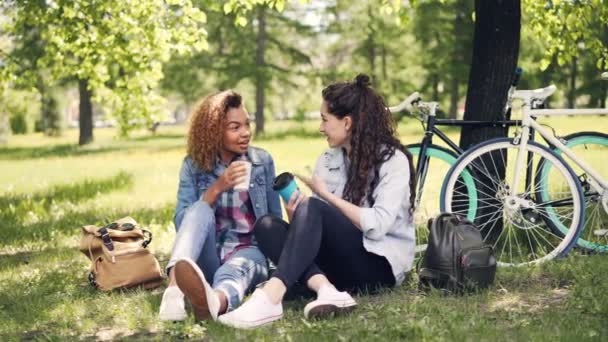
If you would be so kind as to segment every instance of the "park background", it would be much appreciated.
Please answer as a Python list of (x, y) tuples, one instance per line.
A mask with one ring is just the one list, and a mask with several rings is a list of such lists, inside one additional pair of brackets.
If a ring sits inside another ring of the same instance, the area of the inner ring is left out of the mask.
[[(289, 301), (285, 319), (269, 328), (251, 332), (235, 331), (214, 323), (160, 323), (156, 318), (162, 290), (98, 293), (86, 284), (87, 259), (76, 250), (82, 224), (103, 224), (129, 214), (154, 232), (152, 247), (162, 263), (167, 261), (174, 235), (172, 219), (180, 164), (185, 154), (186, 116), (202, 95), (231, 87), (244, 95), (246, 106), (255, 120), (253, 144), (267, 149), (274, 157), (278, 171), (305, 171), (327, 145), (318, 132), (321, 88), (330, 82), (352, 79), (359, 72), (368, 73), (389, 104), (395, 104), (415, 90), (425, 99), (439, 101), (446, 117), (460, 118), (464, 115), (487, 119), (505, 105), (507, 85), (517, 64), (525, 70), (519, 89), (539, 88), (553, 83), (559, 88), (547, 104), (552, 108), (606, 107), (608, 83), (600, 81), (599, 74), (608, 69), (608, 5), (603, 1), (305, 1), (155, 1), (47, 1), (3, 1), (0, 9), (0, 340), (135, 339), (352, 340), (420, 339), (425, 340), (554, 340), (605, 340), (608, 335), (608, 263), (605, 256), (573, 253), (568, 258), (537, 267), (499, 270), (496, 286), (483, 293), (459, 297), (425, 296), (417, 290), (415, 280), (380, 295), (359, 298), (360, 307), (353, 315), (326, 321), (303, 320), (303, 301)], [(608, 117), (542, 119), (563, 135), (577, 131), (608, 131)], [(419, 142), (423, 134), (418, 121), (405, 113), (394, 113), (402, 143)], [(503, 34), (493, 38), (474, 26), (482, 19), (504, 29)], [(458, 142), (461, 132), (448, 129), (449, 135)], [(472, 63), (477, 53), (485, 63)]]

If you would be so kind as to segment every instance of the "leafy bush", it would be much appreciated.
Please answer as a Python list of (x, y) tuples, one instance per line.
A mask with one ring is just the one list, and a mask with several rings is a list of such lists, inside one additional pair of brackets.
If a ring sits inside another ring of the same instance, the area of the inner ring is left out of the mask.
[(10, 118), (10, 123), (11, 131), (15, 134), (27, 134), (28, 132), (27, 122), (25, 114), (21, 113), (15, 113), (17, 114), (13, 114)]

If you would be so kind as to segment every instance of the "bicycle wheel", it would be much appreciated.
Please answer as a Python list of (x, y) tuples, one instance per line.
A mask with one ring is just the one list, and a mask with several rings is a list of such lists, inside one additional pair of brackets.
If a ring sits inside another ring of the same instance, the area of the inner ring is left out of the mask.
[[(577, 165), (559, 149), (553, 148), (554, 153), (561, 156), (570, 166), (581, 182), (585, 203), (585, 221), (578, 240), (577, 245), (588, 251), (608, 252), (608, 215), (601, 202), (601, 194), (591, 186), (593, 180)], [(605, 158), (608, 154), (608, 134), (593, 132), (578, 132), (562, 138), (565, 145), (573, 151), (575, 155), (588, 164), (605, 179), (608, 179), (608, 169)], [(542, 183), (536, 196), (542, 201), (546, 201), (548, 197), (548, 186), (545, 185), (546, 175), (550, 173), (551, 164), (541, 160), (536, 173), (536, 183)], [(547, 208), (550, 218), (547, 222), (554, 231), (564, 235), (563, 226), (554, 224), (556, 212), (553, 208)]]
[[(547, 147), (531, 141), (522, 151), (524, 155), (522, 169), (517, 169), (515, 163), (520, 146), (514, 143), (514, 139), (500, 138), (487, 141), (472, 148), (460, 157), (450, 170), (442, 187), (441, 200), (441, 207), (443, 211), (459, 213), (453, 210), (453, 197), (459, 194), (459, 174), (468, 169), (475, 171), (479, 205), (473, 221), (479, 228), (486, 242), (493, 245), (499, 265), (506, 266), (532, 264), (550, 260), (558, 256), (565, 256), (577, 239), (584, 219), (582, 190), (574, 172), (560, 157), (552, 153)], [(535, 197), (538, 185), (531, 179), (526, 180), (526, 167), (534, 174), (533, 168), (542, 158), (552, 165), (550, 172), (542, 186), (546, 187), (548, 196), (544, 202)], [(564, 227), (564, 234), (556, 234), (546, 222), (550, 218), (556, 220)], [(517, 190), (513, 188), (512, 182), (516, 173), (522, 174)], [(556, 209), (555, 215), (550, 215), (547, 211), (547, 207)]]
[[(457, 159), (457, 154), (449, 149), (436, 145), (431, 144), (427, 148), (425, 154), (428, 157), (426, 165), (416, 172), (417, 178), (416, 209), (414, 213), (414, 220), (416, 227), (416, 257), (420, 257), (425, 250), (427, 245), (429, 232), (427, 224), (428, 220), (436, 216), (440, 213), (439, 200), (441, 188), (440, 184), (442, 183), (450, 167), (454, 164)], [(467, 209), (468, 217), (473, 218), (477, 206), (475, 184), (471, 175), (465, 174), (466, 178), (463, 181), (466, 187), (465, 191), (472, 200), (470, 205)], [(421, 149), (421, 144), (411, 144), (405, 146), (412, 154), (414, 158), (414, 165), (417, 167)]]

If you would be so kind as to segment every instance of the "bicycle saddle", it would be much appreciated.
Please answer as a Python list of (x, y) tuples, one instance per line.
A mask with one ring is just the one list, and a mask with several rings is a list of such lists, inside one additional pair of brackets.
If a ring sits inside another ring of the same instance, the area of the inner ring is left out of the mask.
[(521, 99), (527, 103), (531, 103), (532, 100), (536, 100), (543, 101), (548, 97), (554, 93), (557, 89), (555, 85), (551, 85), (546, 87), (532, 90), (516, 90), (513, 94), (513, 98)]

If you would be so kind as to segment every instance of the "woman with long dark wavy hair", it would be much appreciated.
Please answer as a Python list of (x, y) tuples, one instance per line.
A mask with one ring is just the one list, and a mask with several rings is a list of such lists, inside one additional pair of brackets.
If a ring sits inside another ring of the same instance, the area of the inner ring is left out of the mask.
[(335, 83), (325, 88), (322, 93), (320, 132), (326, 136), (330, 149), (322, 154), (317, 162), (312, 179), (300, 177), (313, 191), (313, 197), (307, 198), (296, 191), (286, 205), (290, 224), (274, 216), (265, 216), (257, 221), (254, 229), (261, 251), (278, 266), (270, 280), (254, 292), (249, 300), (236, 310), (219, 317), (220, 322), (239, 328), (253, 328), (281, 318), (283, 314), (282, 300), (287, 290), (298, 280), (317, 293), (317, 299), (305, 306), (304, 313), (306, 317), (319, 317), (352, 310), (357, 304), (348, 292), (373, 291), (382, 287), (390, 287), (400, 284), (413, 266), (415, 235), (412, 213), (415, 187), (412, 156), (396, 137), (396, 125), (383, 99), (370, 86), (369, 76), (360, 74), (354, 81)]

